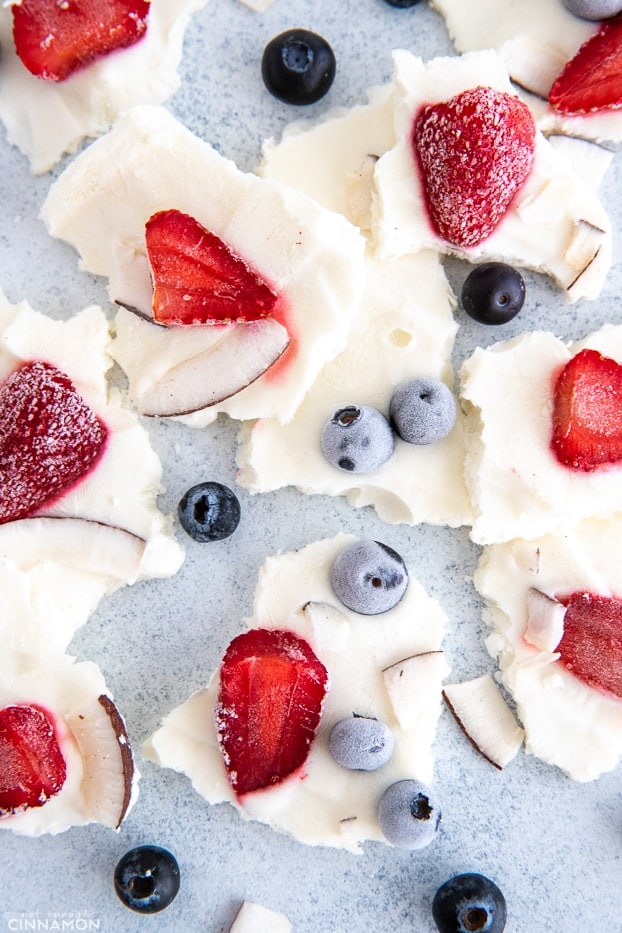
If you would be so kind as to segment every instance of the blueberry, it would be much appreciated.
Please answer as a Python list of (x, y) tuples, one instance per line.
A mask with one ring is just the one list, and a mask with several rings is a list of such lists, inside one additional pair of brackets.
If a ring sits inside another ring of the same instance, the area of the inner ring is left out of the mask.
[(393, 453), (395, 440), (391, 426), (383, 414), (373, 407), (351, 405), (336, 411), (323, 429), (320, 441), (322, 452), (329, 463), (347, 472), (360, 473), (372, 472), (384, 464)]
[(299, 28), (289, 30), (274, 37), (265, 47), (262, 58), (262, 77), (269, 92), (279, 99), (289, 104), (306, 105), (316, 102), (326, 94), (334, 80), (336, 68), (335, 56), (331, 47), (324, 38), (308, 30)]
[(378, 808), (378, 818), (380, 827), (388, 842), (396, 846), (409, 849), (421, 849), (430, 844), (435, 838), (439, 829), (441, 818), (441, 811), (429, 788), (413, 778), (396, 782), (387, 788), (381, 798)]
[(464, 309), (469, 316), (480, 323), (492, 325), (505, 324), (514, 318), (523, 306), (525, 298), (525, 284), (520, 272), (507, 264), (499, 262), (488, 262), (475, 267), (467, 277), (463, 285), (461, 297)]
[(398, 8), (409, 8), (417, 4), (420, 0), (384, 0), (389, 5)]
[(345, 606), (355, 612), (365, 615), (374, 615), (383, 613), (394, 607), (403, 597), (408, 585), (408, 573), (402, 557), (387, 545), (373, 540), (362, 540), (354, 543), (340, 552), (333, 564), (331, 571), (331, 581), (335, 594)]
[(456, 402), (453, 394), (443, 381), (431, 378), (415, 378), (399, 386), (394, 393), (390, 401), (389, 412), (392, 425), (398, 435), (404, 440), (412, 444), (421, 445), (432, 444), (446, 436), (452, 430), (456, 417)]
[(158, 846), (144, 845), (128, 851), (119, 861), (114, 872), (114, 887), (119, 898), (126, 907), (141, 913), (155, 913), (163, 910), (170, 905), (178, 893), (180, 882), (179, 868), (175, 857), (167, 850)]
[(329, 749), (332, 756), (339, 765), (350, 770), (375, 771), (387, 763), (393, 754), (394, 744), (393, 734), (387, 725), (376, 719), (354, 715), (354, 716), (338, 721), (331, 730), (329, 738)]
[(220, 540), (229, 536), (236, 530), (240, 520), (240, 504), (238, 499), (230, 488), (217, 482), (204, 482), (189, 488), (180, 501), (178, 507), (178, 514), (180, 522), (185, 531), (195, 540), (201, 543)]
[(454, 876), (447, 881), (437, 890), (432, 903), (432, 915), (440, 933), (501, 933), (505, 929), (507, 912), (505, 899), (501, 891), (495, 883), (483, 875), (476, 873), (467, 873)]
[(580, 18), (593, 21), (597, 21), (610, 18), (622, 12), (622, 2), (619, 0), (563, 0), (564, 4), (569, 11)]

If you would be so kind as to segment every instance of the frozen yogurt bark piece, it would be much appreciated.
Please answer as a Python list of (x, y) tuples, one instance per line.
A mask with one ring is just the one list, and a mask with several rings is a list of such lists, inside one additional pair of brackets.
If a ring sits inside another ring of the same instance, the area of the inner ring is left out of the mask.
[[(489, 650), (498, 660), (503, 682), (513, 696), (526, 734), (526, 750), (580, 781), (589, 781), (616, 767), (622, 754), (622, 699), (584, 681), (571, 668), (581, 657), (576, 655), (565, 664), (564, 642), (568, 629), (564, 604), (572, 594), (579, 594), (580, 604), (595, 596), (614, 601), (619, 614), (622, 589), (619, 555), (622, 544), (622, 524), (618, 518), (611, 520), (586, 520), (564, 536), (547, 535), (529, 540), (515, 540), (486, 547), (475, 575), (475, 586), (487, 602), (486, 617), (494, 632), (486, 639)], [(580, 647), (590, 671), (597, 678), (602, 665), (606, 664), (617, 646), (595, 627)], [(546, 640), (557, 627), (558, 615), (562, 623), (553, 638)], [(536, 607), (529, 605), (535, 597)]]
[[(411, 140), (415, 121), (424, 107), (442, 105), (471, 88), (491, 88), (517, 101), (502, 60), (494, 51), (476, 52), (453, 58), (439, 58), (426, 63), (403, 50), (394, 53), (394, 80), (397, 91), (394, 104), (396, 143), (375, 165), (372, 234), (380, 257), (399, 256), (427, 247), (453, 253), (472, 262), (494, 259), (545, 272), (557, 282), (571, 301), (581, 298), (594, 298), (599, 294), (611, 262), (611, 240), (609, 219), (593, 190), (569, 165), (561, 151), (550, 145), (540, 132), (535, 131), (532, 162), (526, 177), (522, 168), (516, 192), (486, 236), (477, 242), (444, 239), (431, 221), (423, 183), (422, 171)], [(512, 161), (519, 142), (508, 137), (507, 162)], [(439, 145), (439, 157), (445, 157), (442, 139)], [(438, 174), (432, 166), (427, 169), (430, 178)], [(501, 170), (505, 173), (510, 167), (504, 163)]]
[(108, 323), (101, 309), (92, 306), (61, 323), (33, 310), (26, 302), (14, 306), (0, 294), (0, 476), (0, 557), (9, 576), (14, 569), (28, 575), (29, 602), (44, 605), (47, 587), (50, 603), (71, 602), (65, 622), (49, 636), (64, 648), (72, 634), (71, 619), (84, 621), (99, 597), (121, 585), (146, 578), (169, 576), (178, 570), (184, 555), (171, 534), (171, 521), (157, 509), (157, 496), (161, 489), (161, 464), (135, 414), (122, 404), (120, 393), (107, 385), (107, 374), (112, 364)]
[[(322, 366), (344, 347), (350, 326), (359, 306), (363, 285), (364, 241), (357, 229), (343, 218), (322, 208), (300, 193), (240, 171), (161, 108), (141, 107), (124, 113), (112, 131), (80, 155), (53, 186), (42, 210), (49, 232), (72, 243), (80, 253), (83, 267), (110, 280), (110, 298), (140, 311), (140, 315), (122, 308), (117, 317), (113, 354), (129, 377), (131, 397), (141, 412), (152, 415), (187, 415), (188, 423), (201, 428), (223, 412), (234, 418), (274, 417), (283, 422), (291, 417)], [(279, 300), (273, 314), (248, 323), (158, 326), (150, 319), (153, 291), (145, 241), (145, 224), (156, 212), (178, 210), (224, 241), (226, 245), (272, 287)], [(277, 351), (271, 356), (262, 339), (269, 332), (276, 332)], [(199, 187), (188, 180), (202, 177)]]
[[(265, 822), (307, 844), (335, 846), (359, 853), (365, 839), (385, 841), (377, 821), (377, 804), (384, 790), (396, 780), (414, 777), (423, 782), (431, 781), (433, 768), (432, 745), (441, 704), (441, 681), (449, 670), (440, 647), (446, 622), (443, 611), (411, 575), (404, 597), (393, 609), (374, 617), (349, 611), (336, 597), (329, 580), (334, 559), (357, 538), (342, 534), (310, 545), (299, 551), (268, 558), (260, 572), (252, 620), (248, 620), (249, 629), (284, 629), (304, 639), (328, 672), (328, 685), (318, 729), (302, 769), (271, 786), (235, 797), (219, 745), (215, 717), (220, 677), (216, 670), (209, 684), (168, 715), (144, 748), (147, 756), (162, 765), (187, 774), (196, 790), (210, 803), (230, 802), (247, 818)], [(350, 771), (337, 764), (328, 750), (328, 737), (335, 723), (354, 714), (380, 719), (391, 729), (396, 744), (392, 759), (376, 771)]]
[(587, 113), (567, 115), (553, 109), (547, 101), (551, 87), (566, 65), (599, 29), (602, 24), (582, 19), (572, 14), (561, 0), (477, 0), (467, 6), (459, 0), (433, 0), (432, 4), (443, 16), (456, 49), (461, 53), (482, 49), (496, 49), (502, 57), (511, 78), (521, 90), (529, 92), (525, 97), (536, 116), (539, 128), (544, 132), (561, 132), (571, 136), (581, 136), (598, 141), (620, 142), (622, 138), (622, 112), (618, 109), (605, 109)]
[(133, 105), (162, 103), (176, 91), (180, 82), (177, 69), (181, 59), (184, 33), (192, 14), (204, 6), (207, 0), (151, 0), (146, 31), (137, 43), (97, 59), (62, 81), (45, 80), (30, 73), (15, 52), (11, 3), (0, 7), (0, 43), (2, 50), (0, 65), (0, 118), (6, 127), (9, 140), (28, 157), (33, 171), (38, 174), (50, 170), (66, 152), (73, 152), (84, 138), (97, 136), (108, 130), (120, 112)]
[[(534, 332), (476, 351), (462, 366), (460, 396), (467, 416), (465, 472), (474, 510), (472, 539), (481, 544), (497, 543), (516, 538), (532, 539), (541, 535), (565, 533), (585, 518), (606, 518), (622, 512), (622, 468), (620, 462), (603, 463), (594, 469), (576, 469), (560, 461), (553, 449), (553, 416), (556, 380), (565, 366), (583, 350), (589, 348), (617, 362), (622, 361), (622, 326), (606, 325), (582, 341), (570, 345), (547, 332)], [(606, 379), (593, 418), (603, 417), (602, 429), (607, 433), (610, 414), (603, 406), (608, 387)], [(620, 401), (612, 391), (613, 421)]]
[(0, 828), (31, 836), (61, 832), (73, 827), (97, 821), (116, 830), (137, 798), (139, 773), (136, 769), (124, 724), (97, 665), (91, 662), (76, 662), (74, 658), (52, 652), (27, 659), (9, 652), (4, 654), (0, 680), (0, 759), (3, 775), (0, 797)]
[(464, 442), (461, 412), (451, 431), (440, 440), (426, 445), (410, 444), (398, 438), (392, 454), (383, 465), (369, 473), (352, 473), (330, 464), (319, 446), (323, 428), (338, 410), (349, 405), (371, 405), (388, 415), (390, 398), (398, 385), (421, 375), (452, 383), (451, 354), (456, 327), (452, 312), (452, 298), (437, 255), (431, 251), (422, 251), (415, 256), (383, 261), (368, 257), (365, 297), (347, 348), (323, 369), (289, 424), (281, 426), (273, 419), (263, 419), (242, 426), (238, 459), (240, 484), (257, 493), (293, 484), (305, 492), (347, 496), (355, 506), (373, 505), (382, 519), (391, 522), (446, 524), (453, 526), (470, 523), (471, 513), (469, 497), (463, 479)]

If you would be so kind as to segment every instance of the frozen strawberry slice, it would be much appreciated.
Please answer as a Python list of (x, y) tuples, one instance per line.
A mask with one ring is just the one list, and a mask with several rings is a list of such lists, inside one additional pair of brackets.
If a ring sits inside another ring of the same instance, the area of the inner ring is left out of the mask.
[(561, 464), (577, 471), (590, 472), (605, 464), (614, 463), (622, 460), (622, 366), (612, 359), (605, 357), (596, 350), (584, 349), (575, 355), (565, 366), (558, 377), (554, 388), (552, 450)]
[(28, 705), (15, 705), (0, 709), (0, 817), (28, 808), (42, 806), (52, 796), (56, 795), (63, 787), (66, 777), (66, 765), (50, 717), (41, 709)]
[(107, 429), (75, 389), (69, 378), (53, 365), (42, 361), (32, 361), (24, 364), (12, 373), (0, 387), (0, 523), (28, 516), (44, 506), (48, 506), (88, 473), (102, 456), (107, 436)]
[(583, 592), (574, 592), (565, 602), (567, 607), (564, 619), (564, 634), (556, 650), (560, 653), (560, 660), (568, 670), (587, 685), (603, 692), (622, 699), (622, 601), (609, 597)]
[(154, 285), (153, 314), (156, 321), (169, 325), (215, 324), (255, 321), (268, 315), (273, 310), (278, 298), (276, 292), (217, 236), (205, 228), (192, 217), (177, 210), (166, 210), (154, 214), (146, 223), (146, 246)]
[(573, 59), (568, 62), (562, 72), (554, 82), (549, 93), (549, 102), (555, 110), (568, 114), (582, 114), (609, 109), (616, 109), (622, 107), (622, 14), (603, 23), (600, 29), (583, 44)]
[(32, 74), (47, 80), (61, 81), (90, 62), (117, 49), (132, 45), (142, 37), (146, 30), (150, 3), (146, 0), (38, 0), (22, 0), (19, 4), (12, 5), (14, 42), (18, 56)]
[(295, 634), (284, 630), (253, 629), (233, 639), (225, 653), (220, 672), (220, 687), (216, 713), (218, 737), (232, 787), (238, 796), (277, 784), (304, 765), (319, 721), (328, 679), (327, 671), (306, 642)]
[(529, 109), (515, 96), (487, 87), (479, 86), (460, 93), (448, 101), (426, 106), (417, 115), (412, 128), (412, 146), (421, 175), (425, 199), (431, 223), (439, 237), (461, 248), (474, 248), (492, 233), (510, 208), (515, 197), (530, 173), (533, 164), (535, 140), (535, 124)]

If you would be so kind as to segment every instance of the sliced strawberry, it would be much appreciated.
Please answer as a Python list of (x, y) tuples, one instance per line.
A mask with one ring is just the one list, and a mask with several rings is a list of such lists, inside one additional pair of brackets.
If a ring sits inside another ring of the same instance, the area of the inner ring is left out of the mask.
[(549, 102), (555, 110), (568, 114), (582, 114), (609, 109), (617, 109), (622, 107), (622, 14), (603, 23), (598, 31), (591, 36), (580, 48), (574, 58), (568, 62), (561, 73), (554, 82), (549, 93)]
[(622, 601), (612, 598), (584, 592), (575, 592), (567, 599), (563, 600), (567, 607), (564, 619), (564, 634), (556, 650), (560, 652), (560, 660), (569, 671), (589, 686), (618, 698), (622, 699)]
[(528, 177), (533, 164), (535, 141), (535, 124), (529, 109), (515, 96), (487, 87), (478, 86), (465, 91), (447, 101), (424, 107), (414, 121), (412, 132), (412, 146), (421, 175), (426, 203), (432, 225), (438, 236), (450, 243), (463, 248), (474, 248), (492, 233), (510, 208), (516, 195)]
[(22, 0), (19, 4), (12, 5), (14, 42), (18, 56), (29, 71), (36, 76), (53, 81), (61, 81), (90, 62), (115, 50), (134, 44), (143, 36), (147, 27), (147, 18), (150, 6), (149, 0), (37, 0)]
[(51, 719), (42, 709), (28, 705), (15, 705), (0, 709), (0, 816), (5, 816), (23, 809), (42, 806), (52, 796), (56, 795), (62, 788), (66, 778), (66, 766)]
[(0, 523), (28, 516), (44, 506), (48, 506), (90, 471), (102, 456), (107, 436), (107, 429), (75, 389), (69, 378), (54, 366), (42, 361), (27, 362), (12, 373), (0, 387)]
[(276, 292), (217, 236), (206, 229), (191, 216), (176, 210), (166, 210), (154, 214), (146, 223), (146, 246), (154, 285), (153, 314), (156, 321), (170, 325), (217, 324), (254, 321), (267, 316), (273, 310), (278, 298)]
[(614, 463), (622, 460), (622, 366), (612, 359), (605, 357), (596, 350), (584, 349), (575, 355), (565, 366), (558, 377), (554, 388), (552, 450), (561, 464), (577, 471), (590, 472), (605, 464)]
[(327, 671), (306, 642), (295, 634), (284, 630), (253, 629), (233, 639), (225, 653), (220, 672), (220, 686), (216, 715), (219, 740), (232, 787), (238, 796), (276, 784), (299, 769), (305, 762), (319, 721), (328, 679)]

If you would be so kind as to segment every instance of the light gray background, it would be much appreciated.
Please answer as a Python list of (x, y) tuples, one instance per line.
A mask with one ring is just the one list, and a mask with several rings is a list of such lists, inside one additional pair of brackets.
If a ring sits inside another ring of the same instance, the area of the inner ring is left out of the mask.
[[(620, 770), (583, 786), (523, 753), (501, 774), (475, 753), (445, 711), (438, 730), (436, 784), (444, 804), (442, 833), (435, 844), (416, 855), (371, 843), (363, 856), (303, 846), (261, 825), (243, 822), (230, 806), (208, 807), (192, 790), (188, 779), (142, 762), (141, 799), (118, 834), (94, 826), (33, 840), (1, 832), (0, 930), (25, 929), (36, 912), (49, 929), (94, 928), (116, 933), (144, 930), (217, 933), (228, 928), (239, 902), (246, 897), (287, 913), (299, 933), (431, 933), (430, 903), (436, 887), (454, 872), (477, 869), (495, 878), (506, 894), (510, 917), (507, 929), (516, 933), (615, 933), (622, 930), (621, 816), (619, 802)], [(470, 583), (478, 552), (465, 531), (384, 526), (371, 511), (354, 511), (343, 500), (304, 498), (292, 490), (251, 498), (240, 490), (242, 525), (231, 539), (214, 546), (187, 542), (187, 561), (175, 580), (139, 585), (108, 598), (71, 646), (76, 656), (98, 661), (125, 716), (136, 750), (168, 711), (204, 683), (251, 606), (257, 570), (267, 554), (303, 545), (341, 530), (380, 538), (399, 550), (430, 593), (440, 600), (451, 622), (446, 646), (456, 680), (493, 669), (482, 643), (479, 601)], [(264, 43), (285, 27), (306, 26), (327, 36), (339, 62), (336, 80), (327, 98), (304, 112), (306, 116), (364, 100), (366, 87), (390, 78), (390, 50), (404, 46), (427, 58), (452, 50), (441, 20), (425, 3), (402, 12), (379, 0), (278, 0), (267, 14), (254, 14), (235, 0), (213, 0), (195, 17), (187, 36), (182, 88), (168, 106), (194, 131), (247, 170), (258, 162), (262, 138), (277, 134), (297, 113), (265, 92), (258, 69)], [(12, 301), (24, 299), (55, 317), (66, 317), (94, 300), (107, 306), (103, 283), (78, 271), (72, 250), (50, 240), (36, 216), (52, 177), (32, 178), (25, 159), (7, 145), (2, 133), (0, 187), (1, 283)], [(597, 302), (571, 306), (541, 277), (527, 273), (528, 303), (517, 320), (503, 328), (484, 328), (457, 312), (462, 326), (456, 346), (456, 364), (474, 348), (537, 326), (577, 339), (603, 321), (621, 322), (619, 264)], [(149, 422), (153, 442), (164, 462), (166, 489), (160, 504), (171, 513), (186, 487), (207, 477), (235, 486), (235, 426), (223, 422), (198, 434), (175, 424)], [(182, 873), (182, 891), (167, 912), (149, 917), (132, 914), (117, 903), (111, 880), (114, 865), (125, 849), (147, 842), (165, 845), (178, 855)], [(611, 168), (601, 191), (620, 231), (620, 165)], [(467, 267), (455, 261), (446, 265), (450, 279), (458, 292)]]

